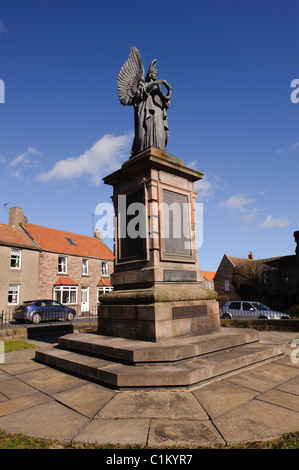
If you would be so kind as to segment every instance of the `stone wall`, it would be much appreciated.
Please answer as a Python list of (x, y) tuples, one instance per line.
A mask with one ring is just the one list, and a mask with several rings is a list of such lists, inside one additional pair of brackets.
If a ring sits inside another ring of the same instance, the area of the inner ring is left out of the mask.
[[(49, 252), (41, 252), (40, 257), (39, 282), (39, 290), (38, 288), (39, 297), (52, 298), (54, 285), (59, 277), (70, 277), (78, 286), (77, 306), (79, 313), (81, 306), (81, 287), (89, 287), (89, 305), (90, 309), (95, 310), (97, 303), (97, 285), (101, 277), (101, 272), (102, 260), (91, 258), (83, 258), (88, 260), (88, 274), (86, 275), (82, 274), (82, 257), (62, 254), (61, 256), (67, 256), (67, 273), (62, 273), (58, 272), (58, 258), (60, 254)], [(108, 261), (109, 277), (113, 271), (113, 261)]]
[(12, 309), (16, 306), (8, 304), (8, 295), (9, 285), (19, 285), (19, 302), (33, 299), (38, 297), (38, 277), (39, 255), (39, 251), (22, 248), (14, 247), (21, 250), (21, 265), (20, 269), (14, 269), (10, 267), (11, 253), (11, 246), (0, 246), (0, 310)]

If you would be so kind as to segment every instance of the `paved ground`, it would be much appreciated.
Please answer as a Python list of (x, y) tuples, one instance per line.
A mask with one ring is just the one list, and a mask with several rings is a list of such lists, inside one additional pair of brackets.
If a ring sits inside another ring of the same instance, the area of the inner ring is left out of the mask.
[[(174, 445), (181, 448), (261, 440), (279, 436), (284, 433), (299, 431), (299, 363), (296, 363), (299, 358), (299, 345), (295, 348), (288, 345), (287, 356), (201, 386), (183, 390), (115, 391), (48, 367), (34, 361), (35, 350), (28, 350), (6, 354), (4, 364), (0, 364), (0, 429), (13, 433), (23, 432), (28, 435), (46, 438), (84, 443), (138, 445), (150, 448), (163, 448)], [(271, 340), (289, 343), (292, 339), (299, 338), (299, 333), (274, 333), (260, 333)], [(41, 348), (44, 343), (35, 341)]]

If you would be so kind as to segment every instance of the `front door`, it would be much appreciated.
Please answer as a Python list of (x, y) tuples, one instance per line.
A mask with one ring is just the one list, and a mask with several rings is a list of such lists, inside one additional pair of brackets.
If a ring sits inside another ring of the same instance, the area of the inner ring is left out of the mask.
[(81, 292), (81, 312), (85, 312), (89, 311), (89, 287), (82, 287)]

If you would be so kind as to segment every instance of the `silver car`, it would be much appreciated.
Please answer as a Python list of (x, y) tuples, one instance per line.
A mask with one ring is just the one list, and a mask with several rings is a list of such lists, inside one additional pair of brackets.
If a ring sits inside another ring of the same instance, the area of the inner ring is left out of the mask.
[(289, 315), (281, 312), (271, 310), (270, 308), (263, 304), (259, 302), (253, 301), (227, 301), (220, 310), (220, 314), (221, 318), (226, 319), (288, 319), (291, 317)]

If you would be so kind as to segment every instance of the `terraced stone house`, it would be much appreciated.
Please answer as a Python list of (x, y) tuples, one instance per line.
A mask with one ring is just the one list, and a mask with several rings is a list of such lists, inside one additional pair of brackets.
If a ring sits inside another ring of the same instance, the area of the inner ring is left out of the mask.
[(96, 311), (100, 294), (111, 291), (110, 275), (113, 271), (114, 256), (112, 252), (96, 232), (94, 237), (87, 236), (28, 223), (21, 208), (15, 207), (10, 209), (9, 218), (9, 224), (0, 224), (0, 263), (7, 268), (2, 271), (0, 279), (0, 310), (10, 308), (25, 300), (40, 298), (53, 299), (76, 308), (78, 314), (88, 311)]

